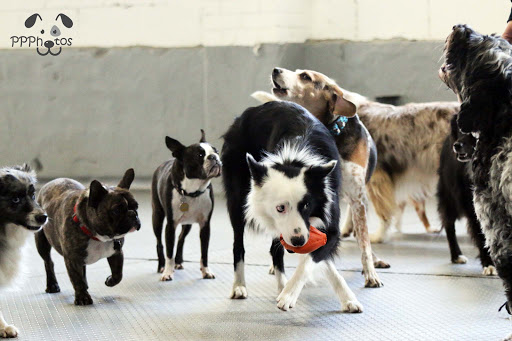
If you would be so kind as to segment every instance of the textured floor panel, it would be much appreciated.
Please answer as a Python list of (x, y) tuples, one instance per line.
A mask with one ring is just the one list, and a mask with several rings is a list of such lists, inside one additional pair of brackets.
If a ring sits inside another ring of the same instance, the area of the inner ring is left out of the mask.
[[(20, 340), (249, 340), (427, 340), (499, 340), (512, 331), (512, 324), (504, 312), (498, 313), (497, 309), (505, 301), (501, 282), (497, 277), (481, 277), (481, 267), (475, 257), (476, 251), (464, 234), (463, 224), (458, 224), (461, 246), (470, 260), (466, 265), (454, 265), (450, 263), (445, 235), (425, 235), (417, 219), (411, 211), (406, 211), (404, 235), (394, 234), (390, 243), (374, 246), (377, 253), (393, 265), (390, 269), (378, 270), (385, 287), (376, 289), (363, 288), (359, 251), (353, 238), (343, 242), (340, 257), (335, 263), (364, 307), (363, 314), (347, 314), (339, 312), (340, 304), (331, 288), (322, 279), (322, 269), (317, 270), (318, 284), (305, 287), (294, 310), (283, 312), (276, 308), (276, 286), (274, 277), (268, 274), (270, 238), (249, 233), (246, 237), (247, 279), (249, 298), (245, 300), (232, 300), (228, 298), (233, 279), (231, 247), (233, 239), (224, 201), (218, 200), (212, 223), (210, 266), (217, 278), (213, 280), (202, 280), (199, 268), (199, 240), (197, 227), (190, 233), (185, 246), (185, 270), (177, 271), (173, 282), (160, 282), (156, 269), (154, 237), (152, 233), (149, 196), (147, 192), (137, 192), (143, 226), (140, 232), (128, 236), (125, 248), (126, 258), (123, 281), (114, 288), (105, 287), (104, 282), (109, 273), (106, 259), (88, 267), (88, 280), (95, 305), (86, 307), (74, 307), (73, 293), (61, 256), (54, 254), (57, 274), (62, 293), (46, 295), (44, 268), (31, 240), (27, 249), (26, 268), (18, 287), (5, 292), (0, 298), (0, 307), (7, 320), (21, 329)], [(298, 258), (288, 254), (285, 259), (289, 277)], [(435, 207), (429, 205), (428, 210), (433, 226), (437, 226)], [(372, 215), (371, 222), (377, 223)]]

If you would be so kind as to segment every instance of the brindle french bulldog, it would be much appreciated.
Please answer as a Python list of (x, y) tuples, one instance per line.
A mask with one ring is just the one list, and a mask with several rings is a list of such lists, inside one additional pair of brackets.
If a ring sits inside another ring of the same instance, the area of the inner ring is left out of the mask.
[(112, 273), (106, 280), (105, 284), (110, 287), (117, 285), (121, 281), (124, 256), (122, 250), (125, 234), (140, 229), (141, 225), (137, 214), (138, 203), (128, 190), (134, 178), (134, 169), (128, 169), (117, 187), (105, 187), (96, 180), (92, 180), (89, 190), (73, 179), (61, 178), (51, 181), (41, 188), (37, 199), (42, 208), (46, 210), (49, 220), (43, 229), (37, 233), (35, 238), (38, 251), (45, 263), (47, 278), (47, 293), (61, 292), (54, 271), (54, 265), (50, 255), (53, 246), (64, 258), (67, 270), (75, 292), (75, 305), (91, 305), (93, 301), (87, 290), (86, 266), (106, 257), (110, 266)]

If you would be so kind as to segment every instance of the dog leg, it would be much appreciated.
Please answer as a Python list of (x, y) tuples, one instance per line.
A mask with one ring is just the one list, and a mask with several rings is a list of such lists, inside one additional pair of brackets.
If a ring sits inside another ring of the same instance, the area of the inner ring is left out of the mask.
[(189, 233), (191, 229), (192, 225), (190, 224), (183, 224), (182, 227), (181, 232), (179, 236), (176, 255), (175, 262), (175, 269), (180, 269), (178, 270), (184, 269), (183, 264), (182, 266), (183, 260), (183, 252), (184, 242), (186, 237)]
[(215, 279), (215, 274), (208, 269), (208, 252), (210, 236), (210, 221), (208, 220), (205, 224), (200, 230), (201, 252), (201, 259), (200, 264), (201, 262), (200, 268), (204, 279)]
[(402, 221), (405, 208), (406, 204), (405, 202), (401, 202), (398, 206), (398, 209), (395, 215), (396, 222), (395, 226), (396, 225), (397, 232), (402, 233)]
[(271, 267), (276, 278), (277, 284), (278, 295), (279, 295), (287, 283), (287, 279), (285, 275), (284, 262), (284, 248), (280, 242), (280, 238), (274, 238), (271, 247), (270, 251), (272, 258), (273, 263)]
[(122, 250), (107, 258), (109, 265), (111, 269), (111, 275), (106, 280), (105, 285), (112, 287), (118, 284), (122, 280), (123, 274), (123, 269), (124, 257)]
[(472, 215), (468, 217), (468, 229), (479, 251), (479, 256), (483, 269), (482, 274), (488, 276), (497, 276), (497, 271), (492, 260), (490, 256), (489, 249), (485, 245), (485, 236), (482, 231), (480, 224), (477, 219), (476, 215), (472, 214)]
[(468, 259), (463, 255), (458, 243), (456, 235), (455, 224), (455, 220), (453, 217), (449, 217), (449, 221), (445, 218), (443, 220), (443, 225), (446, 231), (447, 238), (449, 245), (451, 255), (451, 259), (452, 263), (457, 264), (463, 264), (467, 263)]
[(380, 220), (380, 224), (378, 229), (375, 234), (370, 234), (370, 239), (371, 243), (381, 243), (386, 240), (388, 231), (393, 215), (396, 211), (397, 207), (395, 196), (395, 190), (393, 182), (388, 174), (381, 170), (376, 170), (371, 180), (367, 185), (368, 193), (377, 214)]
[(423, 224), (425, 228), (427, 233), (438, 233), (442, 230), (438, 229), (436, 230), (432, 229), (429, 221), (426, 215), (425, 203), (424, 199), (420, 200), (416, 200), (411, 198), (411, 202), (412, 202), (416, 212), (418, 216)]
[(71, 259), (65, 255), (64, 256), (65, 264), (72, 284), (75, 291), (75, 305), (90, 305), (94, 303), (91, 297), (88, 292), (88, 285), (87, 283), (85, 265), (79, 262), (75, 259)]
[(5, 320), (2, 313), (0, 311), (0, 336), (3, 338), (12, 338), (17, 337), (19, 333), (18, 329), (14, 326), (13, 325), (9, 325)]
[(243, 236), (244, 232), (243, 227), (239, 230), (235, 228), (234, 235), (234, 244), (233, 248), (234, 260), (234, 274), (235, 276), (233, 285), (230, 297), (233, 299), (243, 299), (247, 298), (248, 294), (246, 287), (244, 269), (244, 253), (245, 255)]
[(363, 307), (349, 287), (343, 277), (339, 273), (336, 268), (332, 260), (326, 261), (327, 267), (326, 271), (328, 279), (333, 287), (334, 290), (338, 296), (342, 307), (342, 311), (352, 313), (360, 313), (363, 311)]
[(157, 246), (156, 246), (158, 261), (157, 273), (161, 273), (164, 271), (165, 261), (163, 249), (162, 238), (162, 234), (163, 222), (165, 218), (165, 214), (160, 202), (157, 194), (152, 190), (152, 205), (153, 209), (152, 214), (152, 221), (153, 229), (155, 236), (157, 240)]
[(170, 215), (168, 211), (167, 215), (168, 219), (165, 232), (165, 238), (166, 254), (165, 265), (164, 270), (160, 279), (162, 281), (172, 281), (174, 276), (175, 260), (173, 257), (174, 252), (175, 236), (176, 226), (172, 220), (168, 217), (172, 217), (172, 212)]
[(52, 247), (49, 243), (44, 233), (45, 232), (41, 230), (35, 234), (35, 241), (37, 250), (40, 255), (44, 261), (45, 265), (46, 275), (47, 280), (46, 289), (46, 293), (56, 293), (60, 292), (60, 288), (57, 281), (55, 274), (54, 268), (54, 264), (51, 258), (51, 251)]
[(313, 267), (313, 262), (312, 257), (308, 254), (304, 254), (306, 255), (301, 255), (301, 258), (295, 272), (285, 286), (277, 298), (277, 307), (282, 310), (286, 311), (294, 307), (299, 296), (302, 290)]
[(349, 237), (352, 233), (354, 228), (353, 224), (351, 208), (351, 207), (350, 203), (347, 207), (345, 219), (341, 233), (342, 237)]

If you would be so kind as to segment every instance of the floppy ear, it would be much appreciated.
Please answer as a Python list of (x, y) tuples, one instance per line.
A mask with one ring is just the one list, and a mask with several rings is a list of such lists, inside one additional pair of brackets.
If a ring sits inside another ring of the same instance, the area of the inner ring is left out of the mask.
[(169, 137), (167, 135), (165, 140), (167, 148), (171, 151), (173, 156), (178, 159), (181, 159), (183, 152), (186, 147), (178, 141)]
[(55, 20), (58, 20), (59, 18), (60, 17), (63, 24), (66, 28), (71, 28), (73, 26), (73, 22), (69, 17), (64, 14), (60, 13), (58, 15)]
[(30, 28), (34, 26), (37, 18), (40, 18), (38, 19), (42, 20), (41, 16), (37, 13), (35, 13), (33, 14), (27, 18), (25, 22), (25, 26), (26, 28)]
[(205, 135), (205, 133), (203, 129), (201, 129), (201, 136), (200, 143), (202, 143), (206, 142)]
[(314, 177), (319, 178), (324, 178), (330, 174), (335, 168), (337, 164), (338, 160), (331, 160), (329, 162), (319, 166), (311, 166), (305, 173), (306, 176)]
[(356, 114), (357, 110), (356, 105), (351, 102), (347, 100), (343, 97), (343, 93), (340, 91), (334, 91), (331, 96), (329, 103), (329, 109), (330, 113), (334, 116), (339, 116), (352, 117)]
[(263, 164), (256, 161), (251, 154), (247, 153), (246, 156), (246, 160), (249, 167), (251, 177), (255, 182), (255, 184), (259, 187), (261, 187), (263, 183), (264, 178), (267, 176), (267, 167)]
[(130, 187), (133, 181), (135, 176), (134, 170), (133, 168), (129, 168), (125, 173), (123, 177), (119, 183), (117, 187), (122, 188), (129, 190)]
[(104, 198), (107, 194), (108, 192), (101, 184), (101, 183), (96, 180), (93, 180), (90, 185), (89, 196), (88, 201), (88, 205), (93, 208), (98, 208), (99, 204)]

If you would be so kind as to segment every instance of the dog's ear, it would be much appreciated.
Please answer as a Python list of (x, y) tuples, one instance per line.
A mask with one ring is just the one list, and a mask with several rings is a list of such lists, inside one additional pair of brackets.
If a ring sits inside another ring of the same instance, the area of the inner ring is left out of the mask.
[(482, 79), (474, 83), (468, 91), (464, 101), (461, 104), (460, 111), (458, 115), (457, 124), (461, 132), (466, 134), (480, 131), (482, 126), (484, 126), (494, 118), (496, 113), (496, 106), (500, 101), (500, 88), (495, 84), (498, 82), (493, 79), (488, 80)]
[(355, 104), (349, 101), (343, 97), (343, 92), (340, 90), (334, 90), (331, 95), (331, 97), (329, 100), (329, 112), (334, 116), (339, 116), (352, 117), (356, 114), (357, 110)]
[(308, 177), (314, 177), (319, 179), (323, 179), (327, 176), (333, 171), (337, 164), (337, 160), (332, 160), (320, 166), (312, 166), (305, 172), (305, 176)]
[(182, 159), (181, 158), (186, 147), (178, 141), (169, 137), (167, 135), (165, 140), (167, 148), (171, 151), (173, 156), (178, 159)]
[(200, 143), (202, 143), (206, 142), (205, 135), (205, 133), (203, 129), (201, 129), (201, 136)]
[(98, 208), (99, 204), (104, 198), (108, 193), (108, 192), (99, 181), (95, 180), (93, 180), (90, 185), (89, 195), (88, 202), (88, 206), (94, 208)]
[(117, 187), (129, 190), (130, 187), (133, 181), (135, 176), (134, 170), (133, 168), (129, 168), (125, 173), (123, 177), (119, 183)]
[(251, 154), (247, 153), (246, 156), (246, 161), (249, 167), (251, 177), (254, 181), (257, 186), (260, 187), (262, 186), (264, 178), (267, 176), (268, 172), (267, 168), (264, 164), (257, 162)]
[(33, 14), (27, 18), (25, 22), (25, 26), (26, 28), (30, 28), (34, 26), (37, 19), (38, 17), (42, 22), (42, 20), (41, 16), (37, 13), (35, 13)]
[(64, 14), (60, 13), (58, 15), (55, 20), (58, 20), (59, 18), (60, 17), (63, 24), (66, 28), (71, 28), (73, 26), (73, 22), (69, 17)]

